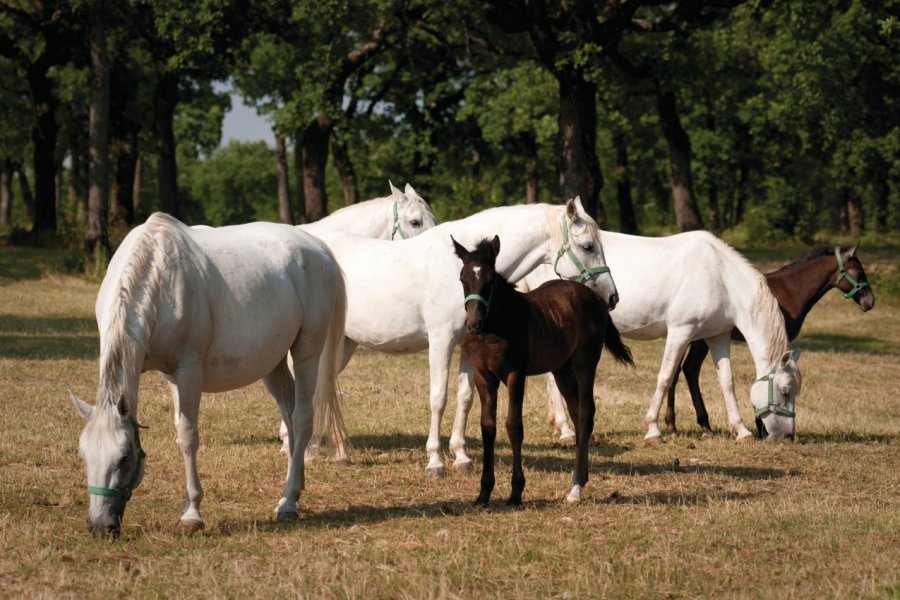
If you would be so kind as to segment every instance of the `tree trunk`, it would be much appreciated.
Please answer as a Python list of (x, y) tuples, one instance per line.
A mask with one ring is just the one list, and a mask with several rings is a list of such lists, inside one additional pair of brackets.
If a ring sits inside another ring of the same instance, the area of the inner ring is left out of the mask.
[[(110, 119), (110, 78), (111, 66), (107, 50), (106, 31), (102, 12), (96, 4), (91, 11), (90, 55), (91, 61), (91, 93), (89, 113), (89, 213), (88, 228), (85, 234), (85, 251), (88, 264), (101, 260), (106, 260), (109, 255), (108, 222), (109, 194), (109, 141)], [(100, 257), (96, 256), (99, 247)]]
[(115, 223), (124, 223), (130, 226), (134, 224), (135, 214), (135, 185), (138, 161), (138, 131), (130, 126), (128, 129), (121, 132), (117, 147), (116, 176), (115, 192), (112, 198), (111, 221)]
[(291, 203), (286, 151), (285, 140), (284, 136), (277, 133), (275, 135), (275, 149), (278, 178), (278, 190), (279, 218), (282, 223), (294, 225), (293, 213)]
[(67, 198), (69, 205), (76, 207), (76, 219), (79, 224), (85, 224), (88, 220), (88, 176), (84, 156), (80, 151), (80, 144), (73, 144), (70, 153), (70, 167), (68, 172), (67, 185)]
[(133, 205), (134, 219), (136, 220), (140, 214), (141, 202), (142, 178), (143, 168), (142, 170), (143, 160), (138, 146), (136, 146), (137, 152), (135, 163), (133, 184), (132, 191)]
[(703, 228), (693, 189), (691, 165), (692, 152), (689, 137), (681, 125), (677, 110), (677, 100), (673, 91), (657, 91), (659, 117), (669, 149), (670, 177), (676, 224), (679, 231), (689, 231)]
[(522, 152), (526, 159), (525, 166), (525, 198), (526, 204), (533, 204), (539, 201), (538, 159), (537, 150), (537, 144), (534, 135), (524, 134), (520, 138), (520, 143)]
[(294, 150), (294, 167), (297, 195), (296, 206), (300, 207), (299, 216), (299, 223), (309, 223), (306, 217), (305, 206), (304, 179), (303, 172), (303, 161), (302, 157), (303, 153), (302, 147), (303, 131), (298, 131), (296, 135)]
[(0, 227), (7, 227), (11, 225), (11, 211), (13, 194), (12, 187), (12, 181), (14, 174), (13, 166), (11, 162), (7, 160), (3, 160), (0, 166)]
[(26, 173), (25, 173), (23, 164), (19, 164), (17, 168), (17, 172), (21, 196), (26, 209), (27, 216), (30, 221), (34, 222), (36, 209), (34, 200)]
[(847, 217), (849, 228), (850, 237), (857, 240), (861, 237), (864, 229), (864, 213), (861, 199), (854, 187), (847, 187), (846, 195)]
[(328, 155), (328, 148), (331, 126), (330, 118), (320, 111), (303, 132), (301, 155), (302, 153), (303, 184), (306, 222), (314, 222), (327, 215), (327, 195), (325, 185), (325, 171)]
[(178, 218), (179, 210), (177, 179), (176, 147), (173, 127), (174, 113), (178, 98), (178, 76), (163, 73), (160, 77), (154, 95), (154, 130), (158, 160), (157, 169), (157, 182), (158, 206), (160, 210)]
[(633, 205), (630, 178), (628, 170), (628, 151), (626, 142), (623, 134), (619, 133), (613, 136), (613, 143), (615, 150), (617, 196), (620, 232), (631, 234), (637, 234), (639, 230)]
[(33, 165), (35, 182), (34, 213), (32, 233), (56, 232), (57, 222), (56, 195), (56, 162), (55, 158), (58, 130), (58, 125), (55, 120), (55, 112), (58, 102), (52, 92), (52, 83), (47, 75), (48, 65), (41, 63), (31, 64), (27, 72), (27, 76), (36, 118), (31, 137), (33, 144)]
[(353, 165), (346, 147), (332, 129), (331, 136), (331, 141), (332, 155), (341, 183), (344, 199), (345, 206), (349, 206), (359, 202), (359, 195), (356, 174)]
[(580, 196), (585, 209), (602, 225), (606, 222), (605, 213), (599, 195), (603, 184), (603, 180), (595, 150), (596, 144), (597, 117), (596, 112), (596, 88), (594, 84), (586, 81), (581, 73), (557, 73), (559, 88), (560, 109), (559, 118), (559, 160), (558, 171), (560, 190), (564, 199)]

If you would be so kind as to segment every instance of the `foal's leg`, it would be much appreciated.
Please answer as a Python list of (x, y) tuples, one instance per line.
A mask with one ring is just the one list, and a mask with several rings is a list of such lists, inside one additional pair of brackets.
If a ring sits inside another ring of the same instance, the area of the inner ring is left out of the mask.
[(658, 427), (658, 417), (664, 399), (678, 369), (685, 351), (690, 341), (691, 329), (681, 330), (671, 329), (668, 334), (660, 369), (657, 379), (657, 385), (648, 410), (644, 419), (645, 441), (649, 444), (658, 444), (661, 438), (661, 433)]
[(453, 349), (456, 345), (456, 340), (450, 336), (442, 336), (429, 339), (430, 400), (431, 416), (429, 434), (426, 444), (426, 450), (429, 461), (425, 471), (429, 477), (441, 478), (445, 476), (445, 467), (440, 455), (440, 426), (447, 399), (448, 376)]
[(449, 446), (455, 457), (453, 468), (461, 472), (469, 472), (472, 468), (472, 461), (465, 453), (465, 432), (468, 414), (471, 407), (473, 395), (473, 368), (466, 352), (461, 349), (460, 353), (457, 398), (457, 407)]
[(547, 373), (546, 380), (548, 403), (548, 423), (554, 426), (555, 430), (559, 432), (559, 442), (564, 445), (574, 444), (576, 436), (575, 432), (569, 424), (569, 414), (567, 413), (562, 395), (559, 390), (553, 373)]
[(752, 434), (742, 423), (735, 395), (733, 377), (730, 358), (730, 339), (731, 331), (724, 334), (706, 340), (711, 351), (713, 360), (716, 366), (720, 386), (724, 395), (730, 428), (735, 435), (736, 441), (752, 441)]
[[(512, 458), (511, 495), (506, 504), (516, 506), (522, 505), (522, 495), (525, 485), (525, 479), (523, 470), (521, 449), (524, 436), (524, 429), (522, 417), (525, 387), (525, 378), (524, 374), (513, 372), (507, 376), (506, 382), (509, 396), (508, 413), (506, 423), (507, 434), (510, 440), (512, 449)], [(493, 408), (496, 409), (496, 401)]]
[(493, 489), (495, 485), (494, 466), (494, 450), (496, 435), (496, 422), (497, 392), (500, 382), (490, 374), (485, 375), (490, 378), (486, 380), (484, 375), (476, 372), (475, 383), (478, 390), (481, 403), (481, 423), (483, 454), (483, 468), (480, 486), (480, 492), (478, 497), (475, 501), (475, 505), (487, 506)]
[(199, 445), (199, 406), (202, 388), (202, 378), (200, 368), (195, 362), (189, 364), (182, 362), (172, 377), (168, 377), (175, 407), (174, 417), (177, 434), (176, 440), (183, 453), (185, 468), (184, 509), (177, 526), (180, 531), (191, 533), (203, 528), (204, 524), (200, 511), (200, 505), (203, 495), (196, 464), (196, 456)]
[(582, 365), (576, 366), (569, 362), (554, 373), (559, 388), (565, 398), (570, 413), (575, 423), (576, 445), (576, 460), (572, 475), (571, 488), (566, 497), (566, 501), (570, 503), (579, 503), (582, 498), (582, 491), (588, 480), (589, 446), (596, 409), (593, 397), (594, 368), (587, 368)]

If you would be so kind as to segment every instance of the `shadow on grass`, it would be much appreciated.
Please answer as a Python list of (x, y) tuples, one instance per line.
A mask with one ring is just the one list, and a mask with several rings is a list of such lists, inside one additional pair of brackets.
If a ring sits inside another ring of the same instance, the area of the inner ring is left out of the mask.
[(798, 349), (823, 352), (832, 351), (873, 354), (900, 355), (900, 349), (888, 341), (868, 336), (853, 336), (829, 333), (810, 333), (802, 336), (793, 342)]
[(29, 317), (25, 318), (11, 315), (0, 315), (0, 357), (26, 359), (91, 359), (97, 356), (99, 345), (97, 327), (93, 319), (77, 317)]
[(830, 443), (875, 443), (886, 444), (897, 443), (900, 439), (900, 435), (896, 434), (864, 434), (853, 432), (830, 431), (821, 433), (809, 433), (801, 432), (796, 443), (803, 444)]

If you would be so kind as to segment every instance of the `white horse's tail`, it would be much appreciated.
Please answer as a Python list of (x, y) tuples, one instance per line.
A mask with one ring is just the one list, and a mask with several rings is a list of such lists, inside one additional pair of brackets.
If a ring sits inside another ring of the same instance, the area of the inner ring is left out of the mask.
[(314, 415), (313, 439), (319, 440), (325, 433), (329, 434), (335, 449), (335, 462), (350, 462), (352, 449), (342, 416), (341, 401), (337, 387), (337, 377), (342, 366), (343, 356), (343, 345), (347, 307), (346, 287), (342, 271), (338, 267), (338, 274), (335, 279), (336, 287), (336, 294), (327, 338), (319, 360), (317, 382), (313, 399)]

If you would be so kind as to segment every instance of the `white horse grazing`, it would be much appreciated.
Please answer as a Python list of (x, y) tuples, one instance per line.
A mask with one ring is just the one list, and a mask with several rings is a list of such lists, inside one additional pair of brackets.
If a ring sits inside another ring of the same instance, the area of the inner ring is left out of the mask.
[(344, 207), (315, 222), (297, 226), (309, 233), (318, 236), (323, 233), (334, 231), (341, 231), (365, 237), (389, 240), (394, 239), (407, 239), (435, 226), (436, 221), (428, 205), (416, 192), (408, 182), (403, 193), (389, 182), (391, 192), (390, 196), (370, 200)]
[[(342, 208), (315, 222), (297, 226), (302, 230), (317, 236), (333, 231), (341, 231), (365, 237), (388, 240), (400, 240), (414, 237), (435, 226), (436, 221), (428, 205), (408, 182), (403, 193), (389, 181), (391, 196), (370, 200)], [(290, 452), (286, 425), (283, 420), (280, 427), (280, 436), (283, 442), (281, 453), (286, 455)], [(344, 456), (346, 452), (341, 452), (339, 456)], [(315, 449), (309, 455), (315, 455)]]
[[(504, 251), (495, 264), (497, 271), (510, 282), (520, 279), (540, 264), (553, 265), (560, 277), (586, 282), (612, 309), (617, 300), (615, 285), (606, 267), (597, 223), (583, 210), (580, 199), (574, 199), (561, 206), (538, 204), (489, 209), (464, 219), (441, 224), (415, 238), (399, 243), (368, 239), (337, 232), (322, 234), (345, 274), (348, 294), (348, 312), (344, 345), (344, 366), (358, 345), (389, 353), (404, 353), (429, 349), (431, 424), (426, 448), (429, 460), (426, 472), (433, 476), (444, 476), (445, 470), (440, 454), (440, 422), (446, 405), (448, 376), (452, 353), (464, 334), (465, 312), (461, 298), (462, 286), (459, 280), (459, 262), (450, 237), (472, 247), (483, 239), (499, 235), (504, 241)], [(457, 418), (462, 427), (455, 427), (449, 446), (455, 455), (454, 467), (467, 470), (472, 463), (465, 452), (464, 419), (472, 398), (472, 371), (464, 352), (461, 358)]]
[[(604, 248), (620, 294), (619, 307), (610, 316), (624, 338), (644, 340), (666, 337), (666, 344), (654, 394), (644, 421), (647, 443), (656, 443), (662, 438), (657, 422), (661, 405), (689, 344), (702, 338), (709, 344), (726, 404), (730, 428), (738, 441), (751, 439), (752, 434), (742, 423), (736, 401), (730, 358), (730, 334), (736, 326), (745, 337), (755, 364), (757, 379), (751, 387), (750, 399), (770, 441), (795, 436), (794, 405), (802, 383), (796, 363), (800, 353), (790, 349), (782, 315), (764, 277), (736, 251), (710, 233), (698, 231), (654, 239), (604, 231)], [(565, 410), (554, 382), (548, 378), (550, 398), (550, 419), (562, 433), (563, 440), (570, 431)], [(528, 288), (536, 287), (553, 275), (540, 267), (525, 279)]]
[[(199, 443), (198, 422), (201, 392), (222, 392), (262, 379), (288, 423), (293, 456), (301, 456), (312, 432), (313, 392), (319, 396), (315, 405), (336, 405), (335, 380), (346, 311), (346, 294), (340, 269), (324, 242), (291, 226), (261, 223), (219, 228), (189, 228), (168, 215), (157, 213), (129, 233), (111, 261), (96, 301), (96, 316), (100, 332), (100, 382), (94, 407), (72, 395), (73, 402), (87, 421), (80, 438), (79, 452), (86, 465), (90, 501), (87, 523), (91, 531), (118, 535), (125, 506), (141, 479), (144, 461), (138, 430), (138, 388), (141, 371), (158, 370), (169, 381), (174, 401), (177, 441), (184, 454), (186, 480), (184, 513), (180, 517), (179, 528), (189, 532), (203, 527), (200, 505), (203, 494), (195, 461)], [(278, 519), (297, 519), (299, 495), (304, 486), (304, 460), (290, 460), (283, 495), (275, 510)], [(294, 362), (296, 385), (285, 363), (289, 352)]]

